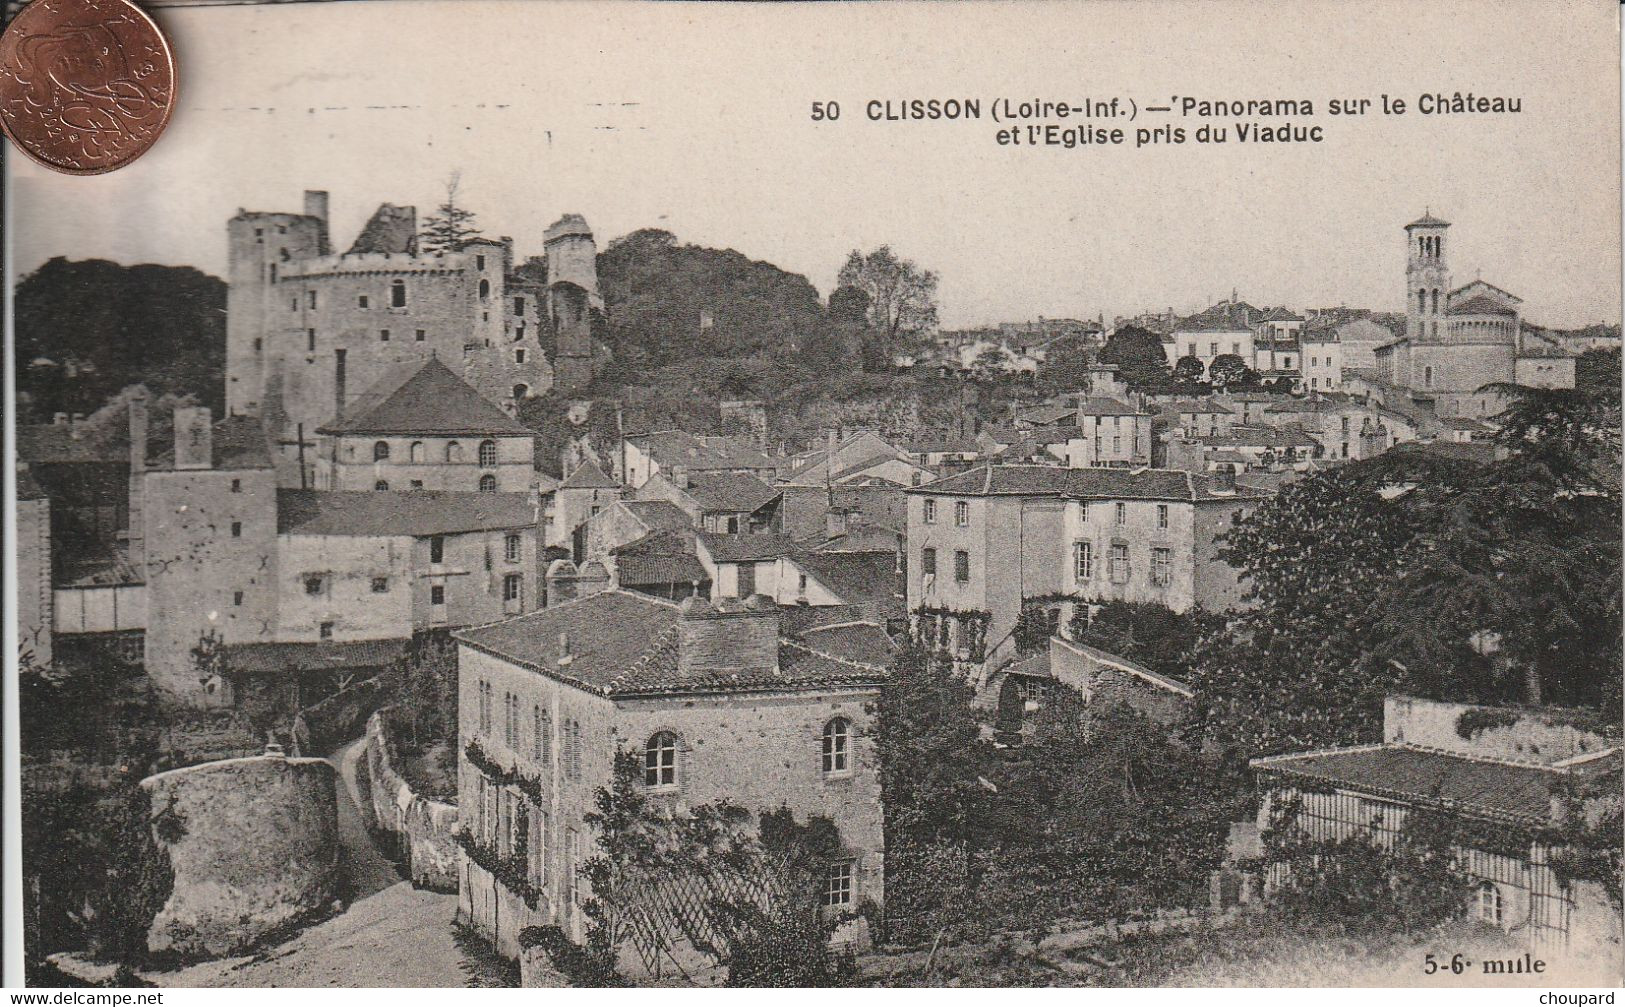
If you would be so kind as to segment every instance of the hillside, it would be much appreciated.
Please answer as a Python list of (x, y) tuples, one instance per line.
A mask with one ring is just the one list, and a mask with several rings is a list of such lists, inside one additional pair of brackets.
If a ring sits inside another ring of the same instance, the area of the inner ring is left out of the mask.
[(15, 291), (17, 373), (20, 422), (48, 420), (54, 412), (91, 413), (126, 385), (143, 383), (156, 395), (190, 393), (219, 413), (223, 404), (226, 283), (193, 268), (152, 265), (124, 266), (104, 260), (71, 261), (57, 256), (20, 280)]

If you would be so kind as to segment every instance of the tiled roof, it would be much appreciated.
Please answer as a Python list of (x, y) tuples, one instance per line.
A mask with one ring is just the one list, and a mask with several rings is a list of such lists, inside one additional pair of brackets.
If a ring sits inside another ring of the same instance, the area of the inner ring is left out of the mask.
[(706, 570), (688, 544), (681, 542), (679, 534), (670, 532), (654, 532), (644, 538), (612, 551), (618, 582), (623, 585), (643, 585), (701, 583), (709, 580)]
[(1395, 745), (1383, 745), (1253, 759), (1254, 768), (1385, 797), (1450, 808), (1472, 816), (1528, 824), (1546, 824), (1552, 819), (1551, 793), (1566, 774), (1545, 768), (1478, 759)]
[(618, 484), (606, 474), (590, 457), (583, 462), (560, 483), (558, 488), (562, 490), (577, 489), (611, 489), (620, 488)]
[(1159, 688), (1189, 697), (1195, 696), (1191, 687), (1182, 681), (1157, 673), (1134, 661), (1075, 641), (1056, 638), (1058, 645), (1088, 657), (1102, 665), (1140, 678)]
[(717, 471), (690, 474), (685, 492), (697, 502), (703, 510), (710, 512), (754, 512), (782, 495), (782, 491), (749, 474)]
[(1447, 221), (1434, 217), (1430, 212), (1425, 212), (1423, 216), (1404, 226), (1406, 230), (1418, 227), (1446, 227), (1450, 226)]
[(1104, 396), (1090, 396), (1081, 399), (1075, 411), (1081, 415), (1143, 415), (1142, 411), (1132, 405)]
[[(264, 429), (257, 418), (243, 416), (229, 416), (214, 423), (212, 427), (212, 468), (219, 470), (271, 469), (273, 463)], [(152, 460), (149, 467), (153, 469), (174, 469), (174, 452), (172, 448)]]
[(1202, 436), (1195, 439), (1204, 445), (1215, 448), (1236, 447), (1294, 447), (1313, 448), (1319, 444), (1315, 439), (1300, 428), (1290, 426), (1281, 428), (1265, 427), (1245, 427), (1237, 426), (1224, 433)]
[[(704, 670), (684, 674), (678, 667), (678, 606), (622, 590), (609, 590), (503, 622), (464, 630), (453, 635), (460, 643), (589, 691), (610, 697), (694, 693), (806, 690), (845, 686), (874, 687), (885, 675), (882, 669), (821, 654), (800, 643), (781, 639), (777, 667)], [(561, 665), (561, 636), (569, 640), (569, 660)]]
[(1074, 416), (1078, 411), (1075, 406), (1066, 406), (1050, 405), (1036, 407), (1017, 414), (1017, 420), (1038, 425), (1051, 425)]
[(663, 500), (654, 500), (640, 501), (635, 500), (622, 503), (638, 520), (651, 530), (686, 530), (692, 528), (693, 523), (687, 512), (671, 502)]
[(678, 430), (666, 430), (627, 436), (627, 440), (638, 442), (660, 467), (665, 468), (675, 465), (684, 466), (690, 471), (741, 469), (771, 469), (775, 466), (770, 458), (743, 439), (725, 436), (702, 436)]
[(798, 639), (813, 651), (840, 659), (883, 667), (889, 665), (897, 650), (896, 644), (880, 625), (870, 622), (849, 622), (811, 628), (800, 633)]
[(328, 641), (293, 643), (228, 644), (225, 648), (227, 664), (233, 673), (272, 674), (386, 666), (405, 654), (410, 646), (410, 639), (382, 639), (378, 640), (343, 642)]
[(529, 493), (488, 493), (449, 491), (328, 491), (279, 489), (277, 496), (278, 533), (283, 534), (359, 537), (402, 536), (419, 537), (442, 534), (534, 527), (537, 523), (535, 503)]
[(731, 534), (700, 532), (697, 536), (714, 562), (757, 562), (777, 559), (788, 554), (792, 548), (790, 536), (767, 533), (745, 533)]
[(1303, 317), (1294, 313), (1283, 306), (1277, 306), (1269, 309), (1258, 319), (1262, 321), (1304, 321)]
[(1215, 400), (1182, 399), (1164, 403), (1161, 411), (1183, 414), (1233, 414), (1234, 410)]
[[(91, 428), (85, 425), (54, 424), (17, 424), (15, 428), (16, 455), (19, 460), (36, 464), (128, 463), (130, 454), (127, 426), (115, 426), (110, 429)], [(81, 436), (72, 436), (77, 428)]]
[(978, 453), (982, 447), (972, 438), (943, 438), (939, 439), (923, 439), (908, 442), (905, 446), (906, 451), (916, 454), (943, 453)]
[(1233, 494), (1215, 492), (1208, 478), (1177, 470), (1112, 468), (1067, 468), (1037, 465), (1003, 465), (979, 467), (905, 492), (971, 496), (994, 495), (1048, 495), (1087, 499), (1138, 499), (1192, 501), (1249, 496), (1247, 490)]
[(1488, 296), (1480, 294), (1467, 299), (1463, 302), (1452, 304), (1446, 310), (1447, 315), (1490, 314), (1495, 315), (1516, 316), (1515, 310)]
[(1249, 331), (1260, 315), (1259, 309), (1245, 302), (1222, 301), (1194, 315), (1181, 319), (1175, 326), (1175, 331)]
[[(895, 461), (902, 461), (911, 467), (915, 464), (911, 461), (905, 461), (894, 455), (879, 455), (864, 460), (836, 471), (830, 478), (835, 481), (851, 480), (876, 467)], [(868, 478), (881, 479), (884, 477), (872, 476)]]
[[(409, 378), (381, 396), (374, 394), (375, 386), (340, 417), (318, 429), (317, 433), (330, 434), (420, 436), (533, 436), (533, 432), (486, 400), (465, 381), (436, 358), (431, 358), (420, 366)], [(393, 383), (399, 372), (382, 380)]]
[(897, 572), (897, 555), (894, 549), (882, 551), (811, 552), (799, 553), (794, 558), (796, 564), (846, 603), (877, 602), (889, 607), (896, 604), (905, 591), (903, 579)]

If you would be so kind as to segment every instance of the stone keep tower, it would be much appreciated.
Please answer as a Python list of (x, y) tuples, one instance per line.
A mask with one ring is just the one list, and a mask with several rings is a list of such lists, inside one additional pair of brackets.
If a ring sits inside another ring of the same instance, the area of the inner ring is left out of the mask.
[(1406, 335), (1413, 342), (1436, 342), (1443, 338), (1445, 313), (1450, 289), (1450, 275), (1446, 258), (1446, 233), (1450, 224), (1425, 212), (1424, 216), (1406, 225), (1407, 243), (1407, 324)]
[(328, 230), (328, 193), (320, 191), (305, 192), (305, 214), (239, 211), (228, 223), (227, 364), (226, 404), (229, 415), (259, 415), (265, 400), (266, 364), (277, 355), (272, 343), (275, 328), (269, 322), (280, 295), (276, 288), (279, 273), (286, 273), (289, 264), (329, 253)]
[(591, 313), (604, 310), (597, 284), (595, 240), (585, 219), (578, 214), (566, 214), (547, 229), (544, 238), (548, 280), (548, 301), (555, 338), (554, 378), (556, 386), (566, 392), (580, 391), (592, 382)]

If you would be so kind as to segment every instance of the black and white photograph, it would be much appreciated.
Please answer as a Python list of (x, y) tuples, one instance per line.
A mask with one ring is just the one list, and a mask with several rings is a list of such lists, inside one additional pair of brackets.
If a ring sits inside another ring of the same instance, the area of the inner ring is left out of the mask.
[(1606, 1004), (1625, 982), (1622, 835), (1621, 66), (1619, 7), (1604, 0), (692, 3), (462, 0), (12, 0), (0, 49), (5, 186), (5, 986), (126, 989), (154, 1005), (203, 988), (802, 987), (1403, 987), (1407, 1003), (1524, 987), (1519, 1003)]

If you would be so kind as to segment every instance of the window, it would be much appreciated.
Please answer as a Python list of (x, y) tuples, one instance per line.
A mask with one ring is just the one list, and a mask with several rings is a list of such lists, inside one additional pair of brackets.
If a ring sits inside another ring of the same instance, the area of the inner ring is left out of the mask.
[(445, 604), (445, 589), (443, 585), (433, 585), (430, 589), (430, 596), (431, 604), (437, 606), (441, 606)]
[(230, 486), (230, 491), (233, 493), (241, 493), (241, 479), (232, 479)]
[(448, 443), (445, 449), (445, 458), (447, 463), (460, 463), (462, 458), (462, 450), (461, 446), (458, 442), (453, 441)]
[(415, 329), (415, 342), (424, 342), (426, 339), (426, 330), (422, 329)]
[(392, 281), (390, 290), (391, 302), (391, 307), (405, 307), (407, 303), (406, 294), (406, 287), (403, 280), (398, 279)]
[(369, 306), (369, 299), (367, 295), (358, 295), (358, 307), (362, 309), (367, 309)]
[(1486, 880), (1479, 887), (1477, 899), (1477, 915), (1480, 920), (1498, 927), (1503, 925), (1504, 910), (1502, 897), (1498, 885)]
[(823, 905), (827, 907), (847, 906), (851, 904), (853, 899), (853, 861), (840, 861), (830, 865), (826, 878), (822, 901)]
[(1424, 368), (1424, 383), (1425, 387), (1431, 387), (1433, 382), (1433, 368), (1430, 366)]
[[(487, 300), (490, 295), (490, 281), (481, 278), (478, 288), (478, 295), (481, 300)], [(479, 268), (483, 268), (483, 264)], [(481, 259), (483, 262), (483, 255)]]
[(486, 267), (486, 257), (482, 254), (476, 255), (476, 270), (484, 270)]
[(305, 594), (312, 596), (321, 595), (323, 583), (323, 578), (319, 573), (305, 576), (304, 582)]
[(375, 577), (371, 579), (371, 591), (375, 594), (388, 593), (388, 579), (385, 577)]
[(533, 760), (543, 765), (550, 763), (551, 745), (551, 718), (549, 713), (538, 703), (533, 708)]
[(1115, 520), (1117, 525), (1122, 526), (1126, 524), (1126, 504), (1122, 502), (1115, 503)]
[(430, 563), (437, 563), (443, 562), (444, 554), (444, 536), (432, 536), (430, 539)]
[(1157, 528), (1165, 530), (1169, 527), (1169, 506), (1166, 504), (1157, 504)]
[(423, 480), (419, 479), (412, 479), (409, 484), (409, 488), (415, 490), (420, 490), (424, 488)]
[(937, 554), (935, 548), (927, 547), (922, 550), (921, 558), (922, 574), (929, 576), (934, 576), (937, 572)]
[(509, 574), (504, 576), (503, 587), (503, 601), (508, 602), (517, 602), (521, 601), (522, 583), (522, 577), (518, 574)]
[(262, 350), (263, 339), (256, 337), (253, 342), (253, 350), (256, 355), (260, 354)]
[(756, 592), (756, 565), (752, 563), (742, 563), (737, 566), (737, 597), (746, 598), (753, 596)]
[(825, 725), (822, 735), (822, 773), (826, 776), (846, 775), (851, 771), (850, 754), (851, 726), (848, 720), (840, 716), (831, 720)]
[(1157, 547), (1152, 549), (1152, 580), (1155, 585), (1166, 586), (1171, 582), (1171, 561), (1172, 553), (1171, 549), (1164, 547)]
[(565, 724), (565, 767), (566, 778), (573, 781), (579, 780), (581, 773), (581, 726), (578, 720), (570, 719)]
[(674, 733), (663, 731), (652, 736), (646, 744), (645, 755), (645, 785), (651, 788), (674, 788), (677, 784), (676, 764), (677, 756), (677, 739)]
[(481, 442), (478, 448), (478, 463), (480, 467), (485, 468), (495, 467), (497, 463), (497, 446), (494, 440), (487, 439)]
[(298, 308), (298, 299), (296, 295), (290, 299), (290, 311), (294, 311), (297, 312)]
[(412, 463), (420, 463), (424, 461), (425, 455), (425, 447), (423, 442), (419, 441), (413, 441), (409, 447), (409, 458)]
[(1125, 583), (1129, 578), (1130, 570), (1127, 544), (1117, 543), (1110, 546), (1110, 579), (1115, 583)]
[(240, 538), (242, 533), (242, 525), (240, 521), (235, 521), (231, 523), (231, 536), (234, 538)]
[(1219, 347), (1219, 343), (1215, 341), (1210, 343), (1210, 356), (1215, 357), (1218, 355)]
[(516, 296), (513, 300), (513, 311), (515, 315), (523, 315), (525, 311), (525, 298), (521, 296)]
[(379, 342), (389, 342), (391, 338), (390, 329), (384, 328), (379, 330)]
[(1093, 570), (1092, 543), (1080, 541), (1074, 544), (1074, 557), (1075, 579), (1079, 581), (1087, 581), (1093, 578)]
[(479, 492), (484, 493), (496, 493), (498, 488), (496, 477), (490, 474), (486, 474), (480, 478), (478, 485)]
[(240, 591), (236, 591), (233, 595), (233, 605), (239, 607), (243, 604), (244, 592)]
[(965, 501), (956, 501), (955, 506), (955, 522), (957, 526), (964, 527), (968, 526), (970, 522), (969, 511), (969, 504)]
[(960, 550), (955, 552), (955, 581), (962, 584), (968, 583), (970, 579), (970, 560), (968, 552)]
[(521, 557), (521, 537), (517, 534), (507, 534), (504, 539), (504, 559), (509, 562), (518, 562)]
[(520, 364), (524, 364), (526, 352), (523, 348), (518, 348), (514, 352), (515, 363)]
[(1112, 449), (1114, 453), (1121, 453), (1122, 448), (1121, 445), (1121, 437), (1115, 434), (1112, 439), (1113, 443)]
[(316, 332), (315, 328), (307, 328), (307, 352), (314, 352), (316, 348)]
[(334, 628), (334, 623), (329, 621), (319, 623), (319, 638), (322, 640), (329, 640), (333, 638)]
[(268, 266), (268, 279), (270, 283), (275, 283), (277, 279), (277, 265), (273, 263)]
[(807, 590), (808, 582), (808, 578), (806, 573), (803, 572), (798, 575), (798, 594), (805, 596)]
[(314, 310), (317, 306), (317, 301), (318, 295), (315, 290), (309, 290), (307, 293), (307, 307)]
[(489, 733), (491, 724), (491, 706), (490, 701), (491, 685), (482, 679), (478, 684), (478, 704), (479, 730), (483, 733)]
[(521, 721), (520, 711), (521, 701), (518, 695), (510, 693), (506, 695), (505, 744), (512, 750), (517, 751), (520, 745)]
[(376, 480), (374, 486), (374, 491), (389, 491), (389, 484), (387, 480)]
[(390, 456), (390, 448), (388, 442), (384, 441), (376, 441), (373, 447), (373, 458), (374, 462), (388, 460)]

